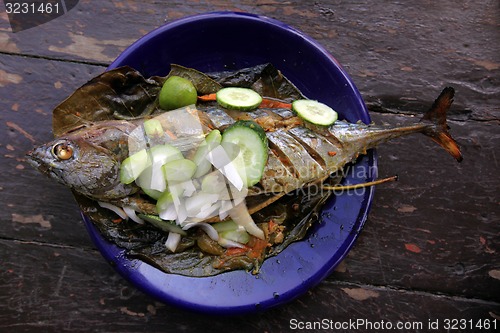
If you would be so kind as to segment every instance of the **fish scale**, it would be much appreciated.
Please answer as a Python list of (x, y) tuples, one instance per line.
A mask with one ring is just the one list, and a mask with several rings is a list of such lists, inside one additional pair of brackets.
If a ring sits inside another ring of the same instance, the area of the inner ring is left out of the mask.
[(304, 127), (299, 126), (294, 128), (290, 129), (290, 134), (292, 135), (303, 144), (306, 145), (320, 157), (324, 166), (329, 170), (336, 168), (338, 166), (342, 151), (342, 146), (340, 142), (336, 141), (337, 144), (333, 144), (332, 142), (322, 135)]
[(300, 182), (304, 184), (312, 180), (320, 178), (326, 175), (327, 171), (310, 155), (305, 147), (297, 140), (287, 132), (283, 130), (277, 130), (277, 131), (265, 133), (270, 143), (270, 148), (278, 151), (282, 157), (284, 157), (290, 163), (289, 167), (296, 176)]
[(204, 111), (208, 116), (213, 125), (214, 128), (221, 128), (232, 124), (236, 121), (220, 108), (210, 107), (212, 108), (209, 108)]

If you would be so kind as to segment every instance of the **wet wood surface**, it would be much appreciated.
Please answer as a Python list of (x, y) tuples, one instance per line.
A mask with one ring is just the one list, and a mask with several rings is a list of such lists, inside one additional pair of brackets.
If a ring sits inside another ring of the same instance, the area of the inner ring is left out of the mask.
[[(500, 190), (498, 150), (500, 143), (500, 8), (496, 0), (474, 1), (416, 1), (412, 2), (372, 1), (167, 1), (83, 1), (61, 18), (28, 30), (12, 34), (6, 13), (0, 13), (0, 233), (0, 332), (160, 332), (229, 331), (276, 332), (293, 330), (293, 323), (327, 320), (340, 323), (362, 319), (374, 322), (421, 322), (423, 326), (401, 331), (429, 331), (429, 322), (439, 320), (443, 333), (445, 319), (484, 320), (500, 320)], [(157, 301), (137, 290), (114, 271), (91, 243), (71, 194), (67, 189), (40, 175), (27, 164), (24, 155), (34, 145), (51, 139), (51, 110), (75, 89), (102, 71), (127, 46), (152, 29), (180, 17), (215, 10), (244, 11), (276, 18), (310, 35), (332, 53), (351, 76), (366, 101), (375, 122), (395, 123), (424, 112), (444, 86), (453, 85), (457, 91), (449, 122), (454, 136), (462, 147), (465, 160), (459, 165), (438, 147), (421, 136), (411, 136), (381, 146), (378, 150), (380, 177), (399, 175), (399, 182), (378, 186), (368, 220), (354, 247), (338, 268), (320, 284), (292, 302), (263, 313), (221, 319), (193, 313)], [(355, 331), (347, 327), (337, 331)]]

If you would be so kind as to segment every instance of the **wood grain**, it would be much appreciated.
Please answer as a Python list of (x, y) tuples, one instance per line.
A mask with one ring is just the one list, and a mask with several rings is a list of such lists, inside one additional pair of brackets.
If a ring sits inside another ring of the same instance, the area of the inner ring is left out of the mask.
[[(345, 261), (346, 273), (335, 273), (334, 277), (379, 285), (389, 284), (407, 289), (439, 292), (467, 297), (477, 297), (498, 301), (500, 296), (500, 284), (490, 273), (500, 268), (497, 258), (499, 249), (498, 217), (498, 179), (495, 147), (500, 145), (497, 124), (473, 122), (449, 122), (453, 134), (460, 143), (465, 159), (459, 165), (439, 147), (423, 136), (410, 136), (378, 147), (380, 177), (399, 175), (399, 182), (378, 186), (368, 221), (356, 246)], [(388, 118), (393, 122), (404, 117), (391, 115), (374, 115), (373, 120), (381, 123)], [(471, 138), (470, 133), (474, 133), (480, 144)]]
[(28, 332), (35, 331), (58, 332), (65, 331), (88, 332), (137, 332), (145, 329), (149, 332), (197, 332), (201, 330), (218, 331), (268, 332), (288, 331), (299, 322), (330, 321), (338, 323), (361, 320), (372, 322), (413, 322), (427, 325), (429, 319), (442, 321), (452, 315), (474, 320), (491, 318), (498, 308), (497, 303), (480, 300), (448, 296), (438, 296), (432, 293), (400, 290), (386, 287), (333, 281), (326, 281), (291, 303), (268, 311), (250, 316), (216, 317), (188, 312), (158, 302), (143, 294), (121, 279), (100, 256), (98, 252), (73, 248), (63, 248), (52, 245), (0, 240), (1, 249), (23, 252), (23, 256), (3, 263), (0, 275), (0, 300), (2, 307), (0, 314), (0, 330), (5, 331)]
[(0, 15), (0, 52), (107, 65), (124, 49), (139, 37), (167, 22), (190, 15), (221, 10), (243, 11), (275, 18), (306, 33), (318, 41), (338, 59), (352, 77), (368, 103), (389, 110), (411, 110), (422, 111), (422, 102), (434, 100), (436, 92), (446, 85), (454, 85), (460, 93), (456, 101), (458, 117), (465, 119), (489, 120), (498, 118), (499, 105), (498, 80), (500, 69), (500, 45), (496, 42), (499, 38), (497, 2), (493, 0), (482, 1), (480, 5), (471, 0), (458, 3), (450, 0), (435, 2), (395, 3), (389, 1), (355, 2), (333, 0), (319, 1), (255, 1), (247, 0), (169, 1), (167, 6), (157, 1), (101, 1), (97, 6), (95, 1), (81, 0), (77, 6), (66, 15), (36, 28), (11, 34), (6, 14)]

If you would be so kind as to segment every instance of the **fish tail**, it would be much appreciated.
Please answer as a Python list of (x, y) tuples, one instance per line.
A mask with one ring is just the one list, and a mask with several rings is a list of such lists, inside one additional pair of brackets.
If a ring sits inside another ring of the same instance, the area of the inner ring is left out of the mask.
[(428, 136), (434, 141), (444, 148), (447, 151), (459, 162), (461, 162), (463, 158), (459, 146), (448, 131), (449, 127), (447, 124), (446, 114), (452, 104), (455, 91), (453, 87), (446, 87), (434, 102), (431, 108), (424, 115), (421, 120), (421, 122), (429, 122), (433, 125), (426, 127), (423, 133)]

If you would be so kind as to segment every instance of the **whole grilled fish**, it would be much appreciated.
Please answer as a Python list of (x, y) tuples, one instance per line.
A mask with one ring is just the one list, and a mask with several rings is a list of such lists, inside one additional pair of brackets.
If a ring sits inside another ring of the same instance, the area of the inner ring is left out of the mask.
[[(174, 145), (183, 137), (199, 143), (203, 135), (216, 128), (221, 130), (240, 119), (253, 119), (265, 129), (269, 144), (269, 155), (262, 179), (258, 184), (249, 190), (248, 195), (267, 194), (273, 193), (273, 199), (267, 198), (265, 202), (259, 202), (248, 209), (253, 213), (287, 193), (327, 177), (340, 170), (348, 163), (355, 160), (359, 155), (385, 141), (413, 133), (423, 133), (442, 146), (458, 161), (462, 160), (460, 149), (449, 133), (446, 121), (446, 113), (453, 101), (454, 89), (449, 87), (443, 90), (430, 109), (419, 122), (404, 127), (386, 127), (338, 121), (329, 127), (318, 127), (303, 121), (294, 115), (290, 110), (282, 108), (263, 108), (253, 112), (226, 111), (213, 103), (200, 103), (196, 109), (185, 110), (186, 117), (195, 117), (200, 130), (193, 132), (193, 128), (181, 125), (194, 122), (179, 118), (179, 113), (166, 112), (158, 116), (176, 139), (170, 139)], [(108, 202), (121, 206), (126, 205), (135, 207), (141, 213), (156, 214), (154, 205), (132, 196), (141, 190), (134, 183), (126, 185), (120, 182), (119, 173), (121, 163), (130, 153), (130, 139), (145, 120), (143, 119), (129, 121), (123, 120), (100, 121), (74, 129), (50, 142), (35, 148), (28, 156), (30, 163), (43, 173), (69, 187), (74, 191), (94, 200)]]

